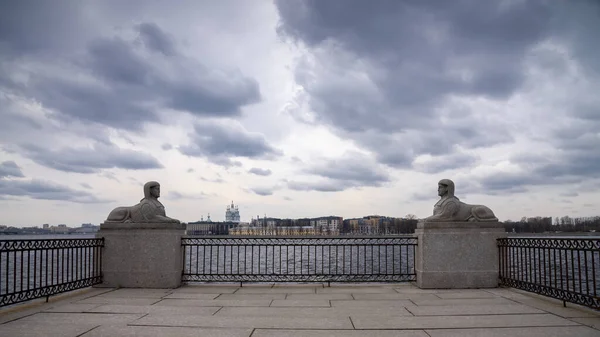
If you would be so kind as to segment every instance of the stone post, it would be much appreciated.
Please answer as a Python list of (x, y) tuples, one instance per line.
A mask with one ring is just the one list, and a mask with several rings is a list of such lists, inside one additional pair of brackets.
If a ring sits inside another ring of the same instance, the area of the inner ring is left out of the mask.
[(183, 265), (183, 255), (181, 245), (181, 238), (185, 233), (186, 224), (172, 223), (102, 223), (96, 237), (103, 237), (105, 241), (102, 256), (102, 265), (103, 283), (98, 287), (154, 288), (175, 288), (181, 285)]
[(499, 264), (497, 239), (506, 237), (506, 231), (500, 222), (428, 222), (420, 221), (415, 232), (418, 238), (416, 261), (417, 287), (422, 288), (454, 289), (469, 288), (491, 288), (498, 287), (499, 279)]

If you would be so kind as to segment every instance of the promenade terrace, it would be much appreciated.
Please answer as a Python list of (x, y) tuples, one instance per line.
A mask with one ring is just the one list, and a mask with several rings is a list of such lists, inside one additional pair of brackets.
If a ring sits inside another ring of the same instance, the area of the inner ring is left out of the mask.
[(51, 298), (47, 304), (41, 299), (0, 310), (0, 336), (59, 336), (63, 337), (128, 336), (248, 336), (256, 337), (275, 336), (400, 336), (423, 337), (453, 336), (460, 337), (480, 336), (577, 337), (600, 336), (600, 314), (596, 311), (570, 304), (564, 307), (561, 301), (507, 288), (483, 289), (420, 289), (411, 283), (381, 284), (310, 284), (249, 284), (237, 285), (215, 284), (186, 285), (176, 289), (138, 289), (90, 288)]

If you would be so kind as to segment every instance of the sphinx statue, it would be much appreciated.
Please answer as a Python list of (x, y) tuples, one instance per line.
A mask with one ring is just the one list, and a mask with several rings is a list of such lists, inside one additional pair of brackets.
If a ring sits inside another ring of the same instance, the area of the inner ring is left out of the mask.
[(112, 210), (105, 221), (105, 223), (147, 223), (151, 222), (174, 223), (180, 223), (180, 221), (166, 216), (165, 209), (161, 202), (157, 201), (160, 196), (160, 184), (155, 181), (149, 181), (144, 186), (144, 197), (138, 204), (131, 206), (118, 207)]
[(492, 210), (486, 206), (482, 205), (472, 205), (461, 202), (454, 194), (455, 190), (455, 186), (453, 181), (448, 179), (441, 179), (438, 184), (438, 195), (440, 196), (440, 200), (434, 205), (433, 215), (423, 219), (426, 222), (497, 222), (498, 218), (494, 214)]

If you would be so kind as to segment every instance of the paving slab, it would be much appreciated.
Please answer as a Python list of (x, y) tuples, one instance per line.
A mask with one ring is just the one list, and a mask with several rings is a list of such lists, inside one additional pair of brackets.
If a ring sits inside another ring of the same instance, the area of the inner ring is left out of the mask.
[[(220, 294), (214, 299), (223, 300), (255, 300), (262, 299), (260, 300), (271, 299), (271, 300), (278, 299), (286, 299), (286, 296), (291, 296), (284, 293), (262, 294), (239, 294)], [(312, 294), (305, 294), (303, 295), (298, 296), (314, 295)]]
[(102, 297), (96, 296), (88, 298), (78, 301), (73, 303), (82, 304), (117, 304), (138, 305), (151, 305), (160, 301), (160, 298), (129, 298), (107, 297)]
[(600, 336), (599, 332), (590, 328), (581, 326), (576, 326), (572, 327), (526, 327), (512, 328), (472, 329), (453, 329), (425, 330), (432, 337), (572, 337), (596, 337)]
[(320, 293), (318, 294), (287, 294), (286, 300), (351, 300), (355, 298), (349, 293), (330, 293), (326, 294)]
[(415, 316), (444, 316), (467, 315), (492, 315), (515, 314), (544, 314), (544, 311), (524, 305), (518, 304), (510, 304), (506, 305), (467, 305), (445, 306), (410, 306), (405, 308)]
[(272, 288), (291, 287), (312, 287), (321, 288), (325, 287), (325, 283), (312, 283), (314, 282), (306, 283), (288, 283), (282, 282), (284, 283), (275, 283)]
[(469, 328), (487, 328), (512, 327), (558, 326), (580, 325), (578, 323), (550, 314), (532, 314), (522, 315), (491, 315), (457, 316), (431, 316), (399, 317), (393, 320), (383, 317), (351, 317), (356, 329), (446, 329)]
[(394, 288), (388, 287), (352, 287), (347, 286), (343, 287), (317, 288), (316, 291), (317, 294), (338, 293), (349, 293), (353, 294), (366, 293), (370, 294), (381, 293), (386, 293), (391, 294), (396, 292)]
[(123, 324), (130, 323), (144, 316), (143, 314), (107, 314), (85, 313), (38, 313), (33, 315), (25, 317), (14, 322), (24, 323), (56, 325), (69, 324), (83, 324), (92, 325), (115, 324)]
[(179, 307), (175, 306), (159, 306), (155, 305), (151, 306), (140, 306), (118, 305), (101, 305), (87, 311), (90, 313), (128, 313), (137, 314), (158, 313), (168, 315), (181, 315), (185, 314), (192, 315), (201, 315), (208, 316), (213, 314), (223, 307), (195, 307), (183, 306)]
[(439, 290), (433, 289), (422, 289), (414, 287), (396, 287), (398, 288), (393, 288), (397, 293), (404, 294), (436, 294), (440, 292)]
[(597, 318), (572, 318), (573, 321), (589, 326), (595, 329), (600, 330), (600, 317), (595, 317)]
[(441, 292), (435, 295), (440, 298), (445, 299), (467, 299), (490, 298), (496, 298), (501, 296), (490, 293), (490, 292), (474, 290), (470, 292)]
[(296, 337), (319, 337), (323, 336), (340, 337), (363, 337), (367, 336), (372, 337), (430, 337), (424, 331), (420, 330), (370, 330), (366, 331), (348, 330), (304, 330), (282, 329), (256, 329), (252, 336), (253, 337), (277, 337), (281, 336)]
[(173, 291), (169, 289), (148, 289), (126, 288), (123, 289), (118, 289), (98, 295), (96, 297), (108, 297), (115, 298), (113, 297), (122, 298), (160, 298), (169, 294)]
[(331, 307), (329, 300), (273, 300), (270, 306), (273, 307)]
[(249, 337), (252, 333), (252, 329), (237, 329), (223, 328), (219, 329), (209, 328), (177, 327), (159, 327), (137, 326), (101, 326), (82, 335), (81, 337), (95, 337), (118, 336), (150, 336), (173, 337), (201, 337), (205, 336), (218, 337)]
[(567, 303), (567, 307), (564, 307), (562, 301), (554, 299), (548, 298), (533, 298), (531, 297), (523, 300), (519, 299), (514, 299), (515, 302), (533, 307), (559, 316), (567, 318), (588, 317), (600, 317), (600, 312), (594, 311), (588, 308), (583, 308), (579, 306), (569, 303)]
[[(172, 293), (161, 298), (166, 299), (188, 299), (207, 300), (211, 300), (221, 296), (221, 294), (215, 293)], [(229, 295), (231, 294), (226, 294)]]
[(249, 306), (258, 307), (267, 307), (271, 305), (272, 300), (268, 299), (262, 300), (214, 300), (172, 299), (164, 299), (154, 305), (161, 306), (184, 306), (201, 307), (205, 306), (214, 307), (229, 306), (236, 307), (245, 307)]
[(503, 298), (499, 298), (479, 299), (447, 299), (431, 300), (427, 299), (423, 300), (421, 299), (417, 299), (411, 300), (418, 306), (434, 306), (453, 305), (451, 306), (460, 305), (495, 305), (518, 304), (511, 300)]
[(383, 300), (406, 299), (429, 300), (440, 300), (440, 298), (434, 294), (421, 294), (415, 293), (411, 294), (391, 293), (354, 293), (352, 295), (354, 299), (359, 300)]
[(173, 290), (173, 294), (180, 293), (198, 293), (219, 294), (234, 293), (241, 288), (238, 286), (232, 286), (224, 285), (220, 286), (216, 285), (186, 285), (179, 288)]
[(227, 328), (279, 328), (302, 329), (354, 329), (349, 318), (341, 318), (336, 317), (322, 318), (284, 317), (234, 317), (212, 316), (201, 316), (183, 315), (169, 316), (154, 314), (150, 314), (128, 325), (161, 326), (194, 327)]
[(79, 313), (84, 312), (102, 305), (103, 304), (95, 303), (67, 303), (63, 304), (59, 304), (40, 311), (44, 312), (67, 313)]
[(13, 337), (76, 337), (98, 326), (97, 324), (72, 324), (64, 325), (40, 323), (20, 323), (17, 321), (0, 325), (0, 336)]
[(393, 309), (381, 307), (370, 307), (365, 310), (365, 307), (346, 307), (326, 308), (318, 307), (308, 308), (274, 307), (255, 309), (257, 308), (231, 307), (224, 307), (216, 313), (215, 316), (246, 317), (300, 317), (310, 318), (317, 317), (348, 317), (352, 315), (357, 316), (374, 316), (385, 317), (414, 316), (403, 307)]
[(375, 307), (394, 308), (410, 306), (414, 306), (415, 305), (412, 301), (408, 300), (331, 300), (330, 302), (332, 307)]
[(312, 294), (316, 293), (316, 290), (321, 290), (324, 288), (308, 287), (275, 287), (271, 288), (257, 287), (243, 287), (238, 290), (235, 294), (275, 294), (273, 293), (282, 294), (280, 293), (287, 294)]

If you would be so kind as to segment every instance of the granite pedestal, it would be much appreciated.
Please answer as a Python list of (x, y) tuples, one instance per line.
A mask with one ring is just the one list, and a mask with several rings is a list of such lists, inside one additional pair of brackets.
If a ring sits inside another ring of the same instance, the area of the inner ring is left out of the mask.
[(501, 223), (497, 222), (419, 222), (415, 233), (418, 238), (416, 261), (417, 287), (422, 288), (453, 289), (480, 288), (493, 288), (498, 287), (499, 269), (497, 239), (506, 237), (506, 233)]
[(178, 288), (181, 284), (183, 261), (181, 238), (185, 233), (185, 224), (175, 223), (102, 223), (96, 237), (105, 239), (102, 257), (102, 266), (103, 282), (99, 287), (150, 288)]

